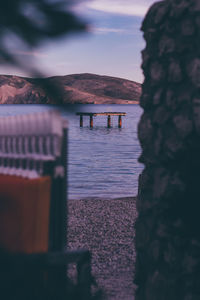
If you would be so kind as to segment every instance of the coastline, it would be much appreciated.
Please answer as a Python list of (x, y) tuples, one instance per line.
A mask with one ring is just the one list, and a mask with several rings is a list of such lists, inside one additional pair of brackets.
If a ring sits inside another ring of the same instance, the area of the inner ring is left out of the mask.
[(134, 266), (136, 255), (134, 247), (134, 235), (135, 237), (134, 224), (137, 216), (136, 205), (136, 197), (128, 197), (112, 199), (98, 198), (86, 198), (78, 200), (68, 200), (68, 249), (72, 250), (79, 249), (87, 249), (91, 251), (92, 255), (92, 272), (98, 285), (103, 291), (105, 295), (103, 299), (114, 300), (133, 300), (135, 287), (133, 283)]

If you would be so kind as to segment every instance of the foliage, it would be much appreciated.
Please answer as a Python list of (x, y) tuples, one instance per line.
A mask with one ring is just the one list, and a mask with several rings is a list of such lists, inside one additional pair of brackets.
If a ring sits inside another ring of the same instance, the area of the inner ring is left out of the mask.
[(70, 11), (70, 0), (61, 1), (51, 0), (4, 0), (0, 7), (0, 41), (1, 45), (0, 50), (0, 63), (6, 63), (19, 64), (15, 54), (10, 51), (9, 47), (5, 41), (8, 36), (12, 37), (16, 37), (22, 41), (28, 48), (37, 46), (46, 39), (54, 39), (60, 37), (73, 31), (81, 31), (85, 29), (85, 25)]
[[(24, 60), (20, 60), (17, 51), (13, 51), (12, 47), (10, 47), (10, 42), (17, 40), (21, 46), (28, 51), (33, 50), (42, 43), (48, 40), (56, 40), (56, 39), (73, 32), (77, 32), (86, 30), (86, 25), (75, 16), (71, 8), (72, 4), (71, 0), (3, 0), (0, 6), (0, 64), (6, 64), (17, 67), (25, 71), (32, 77), (43, 77), (40, 71), (36, 69), (31, 63)], [(39, 85), (44, 89), (46, 94), (52, 98), (56, 99), (55, 102), (62, 105), (62, 92), (60, 88), (52, 85), (48, 85), (46, 81), (42, 81)], [(73, 0), (74, 5), (79, 0)]]

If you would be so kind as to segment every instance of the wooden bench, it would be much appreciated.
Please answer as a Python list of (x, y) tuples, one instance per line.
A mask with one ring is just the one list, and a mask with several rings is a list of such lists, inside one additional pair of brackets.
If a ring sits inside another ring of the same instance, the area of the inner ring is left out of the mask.
[[(19, 116), (0, 117), (0, 295), (1, 299), (10, 299), (31, 300), (39, 299), (43, 300), (72, 299), (91, 299), (91, 256), (88, 250), (67, 251), (67, 124), (58, 112), (52, 110), (39, 113)], [(67, 266), (72, 263), (76, 264), (77, 272), (76, 284), (73, 284), (67, 275)]]

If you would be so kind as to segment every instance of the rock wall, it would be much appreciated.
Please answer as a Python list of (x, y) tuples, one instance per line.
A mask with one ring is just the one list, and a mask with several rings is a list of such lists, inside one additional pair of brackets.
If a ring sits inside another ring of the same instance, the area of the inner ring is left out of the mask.
[(153, 4), (142, 23), (142, 29), (146, 43), (146, 47), (142, 52), (143, 61), (142, 66), (145, 78), (142, 89), (141, 104), (144, 110), (139, 124), (138, 133), (142, 149), (140, 160), (146, 166), (139, 179), (139, 188), (137, 205), (139, 216), (136, 225), (136, 244), (137, 254), (135, 282), (138, 287), (136, 294), (136, 300), (200, 300), (200, 0), (167, 0)]

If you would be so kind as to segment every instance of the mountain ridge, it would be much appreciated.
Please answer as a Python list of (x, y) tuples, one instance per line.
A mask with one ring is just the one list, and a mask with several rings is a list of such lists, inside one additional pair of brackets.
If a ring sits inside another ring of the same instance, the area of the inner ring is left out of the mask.
[(60, 76), (55, 76), (44, 78), (31, 78), (12, 75), (0, 75), (0, 104), (55, 104), (56, 102), (49, 97), (41, 87), (44, 83), (50, 86), (55, 86), (62, 90), (62, 103), (65, 104), (134, 104), (139, 103), (139, 100), (141, 92), (141, 84), (134, 81), (116, 77), (104, 75), (100, 75), (88, 73), (82, 73), (80, 74), (75, 74)]

